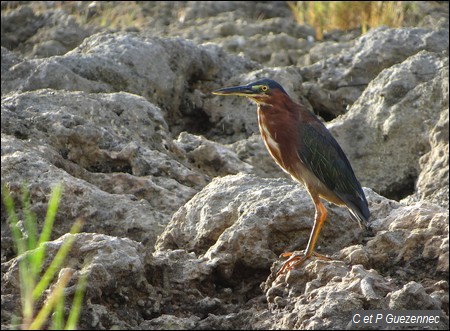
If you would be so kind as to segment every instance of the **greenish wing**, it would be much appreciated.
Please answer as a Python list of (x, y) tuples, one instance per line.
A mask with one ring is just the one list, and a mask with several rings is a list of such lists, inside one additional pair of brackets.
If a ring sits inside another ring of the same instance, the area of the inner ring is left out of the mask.
[(301, 147), (298, 152), (301, 160), (314, 174), (318, 179), (345, 201), (352, 197), (360, 195), (361, 187), (354, 174), (350, 164), (346, 156), (337, 142), (324, 126), (313, 126), (310, 123), (301, 125), (299, 132), (299, 143)]
[(298, 141), (300, 147), (298, 151), (299, 157), (306, 167), (310, 169), (315, 176), (340, 198), (349, 208), (353, 216), (360, 221), (367, 222), (370, 216), (370, 213), (365, 195), (360, 184), (355, 175), (349, 161), (340, 146), (331, 134), (319, 120), (318, 122), (300, 123)]

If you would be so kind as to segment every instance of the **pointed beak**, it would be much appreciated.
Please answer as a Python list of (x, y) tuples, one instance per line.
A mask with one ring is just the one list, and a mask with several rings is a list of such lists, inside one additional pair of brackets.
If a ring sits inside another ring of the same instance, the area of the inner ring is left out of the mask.
[(211, 94), (220, 95), (234, 95), (250, 97), (253, 95), (258, 94), (257, 92), (247, 85), (243, 85), (241, 86), (237, 86), (219, 89), (211, 92), (213, 93)]

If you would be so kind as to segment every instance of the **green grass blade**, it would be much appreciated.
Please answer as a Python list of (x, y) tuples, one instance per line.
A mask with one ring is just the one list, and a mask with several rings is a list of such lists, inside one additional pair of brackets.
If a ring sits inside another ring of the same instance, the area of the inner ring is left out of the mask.
[(18, 226), (18, 218), (14, 207), (14, 203), (9, 190), (5, 185), (2, 185), (2, 189), (1, 191), (8, 218), (13, 238), (13, 240), (16, 245), (17, 255), (23, 254), (26, 250), (26, 245), (21, 231)]
[[(26, 233), (27, 240), (26, 242), (27, 250), (34, 250), (37, 246), (37, 232), (38, 234), (36, 215), (31, 211), (30, 200), (30, 194), (26, 184), (22, 184), (22, 203), (24, 219), (24, 225)], [(40, 252), (36, 251), (27, 255), (28, 262), (30, 269), (31, 275), (29, 276), (33, 278), (33, 287), (36, 280), (41, 269), (42, 260), (39, 259)]]
[[(74, 272), (68, 268), (61, 274), (56, 284), (48, 296), (46, 302), (34, 317), (35, 304), (49, 286), (56, 273), (59, 271), (67, 256), (75, 239), (74, 234), (79, 232), (82, 226), (82, 220), (77, 220), (71, 229), (71, 233), (62, 244), (43, 276), (35, 287), (37, 281), (42, 268), (46, 249), (45, 243), (50, 237), (62, 193), (62, 185), (58, 184), (53, 188), (49, 203), (46, 218), (38, 241), (38, 233), (36, 215), (31, 211), (30, 194), (25, 183), (22, 188), (23, 230), (19, 225), (19, 218), (15, 211), (14, 201), (7, 186), (2, 184), (2, 190), (1, 194), (8, 217), (8, 222), (10, 226), (18, 258), (21, 297), (22, 319), (18, 321), (18, 316), (13, 316), (12, 326), (24, 329), (40, 329), (48, 326), (47, 321), (50, 314), (54, 312), (50, 328), (59, 329), (64, 328), (65, 302), (64, 291)], [(65, 329), (75, 329), (81, 311), (81, 307), (87, 282), (87, 275), (82, 275), (79, 279), (73, 301)]]
[(4, 185), (2, 185), (2, 191), (1, 191), (3, 200), (8, 216), (8, 220), (11, 229), (13, 240), (15, 244), (18, 256), (22, 256), (18, 259), (19, 267), (20, 289), (23, 320), (25, 325), (33, 318), (33, 306), (34, 302), (32, 298), (32, 290), (35, 280), (30, 272), (29, 257), (25, 255), (27, 248), (26, 242), (22, 232), (19, 228), (18, 223), (18, 218), (14, 206), (14, 202), (8, 188)]
[(35, 283), (35, 279), (29, 269), (29, 265), (26, 257), (22, 256), (19, 260), (19, 270), (20, 284), (21, 300), (23, 319), (24, 325), (28, 325), (32, 321), (33, 317), (34, 305), (34, 301), (32, 296), (33, 288)]
[(53, 224), (55, 219), (62, 193), (62, 184), (60, 183), (53, 187), (50, 199), (49, 200), (47, 212), (44, 224), (39, 240), (39, 245), (50, 240), (51, 232), (53, 228)]
[(31, 212), (30, 201), (30, 194), (26, 184), (22, 184), (22, 204), (24, 216), (24, 225), (27, 235), (27, 250), (34, 250), (37, 246), (37, 228), (36, 219), (35, 215)]
[(64, 290), (66, 286), (70, 280), (73, 273), (71, 271), (67, 270), (58, 281), (55, 287), (50, 294), (46, 302), (29, 326), (29, 330), (36, 330), (41, 329), (44, 324), (53, 310), (57, 302), (61, 300), (61, 298), (64, 294)]
[(79, 232), (82, 226), (82, 220), (77, 220), (72, 227), (70, 231), (71, 235), (67, 236), (67, 238), (61, 246), (54, 258), (39, 282), (36, 286), (33, 292), (33, 297), (36, 301), (47, 288), (54, 277), (54, 275), (58, 272), (68, 253), (75, 239), (75, 235), (74, 234)]
[(78, 321), (82, 306), (83, 299), (85, 291), (87, 284), (88, 272), (80, 275), (76, 290), (69, 315), (67, 321), (66, 325), (65, 330), (76, 330)]
[(42, 267), (43, 262), (45, 254), (45, 246), (42, 244), (50, 240), (51, 233), (53, 228), (53, 225), (59, 205), (59, 203), (62, 193), (62, 184), (59, 183), (53, 187), (51, 195), (49, 200), (47, 212), (42, 231), (38, 243), (39, 247), (34, 256), (35, 260), (33, 262), (36, 269), (37, 273), (39, 273)]
[(53, 316), (52, 317), (51, 329), (54, 330), (62, 330), (62, 329), (64, 325), (64, 311), (65, 297), (63, 292), (58, 298), (55, 303), (55, 307)]

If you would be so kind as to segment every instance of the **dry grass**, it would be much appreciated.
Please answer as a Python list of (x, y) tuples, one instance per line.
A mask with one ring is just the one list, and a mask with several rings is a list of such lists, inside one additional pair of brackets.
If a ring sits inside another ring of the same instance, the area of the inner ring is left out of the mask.
[[(34, 12), (42, 14), (47, 12), (49, 8), (55, 9), (60, 9), (70, 14), (76, 19), (79, 24), (83, 25), (87, 24), (98, 27), (110, 29), (122, 30), (132, 28), (139, 28), (144, 27), (148, 20), (145, 16), (142, 3), (135, 1), (95, 1), (91, 2), (69, 1), (56, 1), (52, 3), (41, 1), (38, 1), (32, 4)], [(14, 9), (7, 6), (6, 4), (5, 10)]]
[[(135, 1), (124, 1), (102, 2), (96, 2), (96, 8), (88, 8), (88, 14), (85, 21), (104, 28), (111, 28), (121, 30), (132, 27), (137, 28), (144, 26), (147, 20), (144, 16), (142, 5)], [(91, 16), (89, 13), (95, 13)]]
[(413, 9), (414, 4), (410, 2), (400, 1), (299, 1), (287, 1), (288, 5), (298, 23), (311, 25), (315, 30), (317, 39), (322, 41), (324, 33), (335, 29), (346, 30), (360, 28), (362, 33), (366, 33), (368, 29), (383, 25), (391, 27), (400, 27), (404, 22), (406, 13)]
[[(360, 28), (363, 34), (370, 28), (385, 25), (392, 27), (402, 26), (406, 18), (410, 19), (415, 9), (416, 5), (414, 1), (286, 1), (292, 12), (298, 24), (307, 24), (315, 28), (317, 39), (322, 40), (324, 33), (336, 29), (345, 30)], [(53, 7), (59, 8), (74, 16), (80, 24), (87, 24), (103, 28), (122, 30), (132, 28), (143, 28), (149, 24), (148, 6), (144, 2), (134, 1), (95, 1), (91, 2), (69, 1), (58, 1), (52, 2), (38, 1), (33, 3), (33, 9), (38, 13), (42, 13)], [(2, 11), (11, 9), (18, 6), (21, 2), (6, 2), (2, 7)]]

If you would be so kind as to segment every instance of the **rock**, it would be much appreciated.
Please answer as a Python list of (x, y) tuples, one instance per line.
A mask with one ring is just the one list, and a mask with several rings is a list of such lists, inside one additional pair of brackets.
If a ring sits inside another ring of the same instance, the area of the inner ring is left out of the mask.
[[(144, 263), (144, 247), (140, 244), (128, 239), (122, 239), (99, 234), (85, 233), (80, 233), (75, 235), (67, 234), (57, 240), (46, 243), (46, 255), (53, 257), (69, 235), (75, 237), (68, 259), (73, 267), (81, 271), (74, 273), (72, 280), (66, 290), (67, 297), (72, 297), (76, 287), (78, 277), (82, 274), (88, 274), (88, 279), (80, 326), (83, 329), (96, 329), (109, 328), (115, 325), (130, 329), (143, 319), (133, 312), (145, 310), (136, 303), (142, 299), (147, 310), (151, 310), (157, 299), (156, 290), (145, 280)], [(14, 293), (19, 299), (18, 270), (17, 260), (24, 257), (20, 256), (2, 265), (2, 297), (4, 292), (3, 286)], [(51, 259), (46, 259), (46, 269)], [(121, 310), (116, 308), (120, 302)], [(121, 277), (124, 273), (128, 277)], [(72, 300), (67, 300), (69, 305)], [(128, 279), (133, 279), (132, 283)]]
[(175, 143), (183, 152), (194, 167), (199, 169), (199, 171), (206, 174), (211, 177), (223, 176), (230, 174), (236, 174), (239, 172), (244, 172), (249, 173), (253, 172), (253, 167), (245, 162), (242, 162), (234, 152), (222, 145), (208, 140), (206, 138), (192, 135), (183, 131), (179, 136)]
[(442, 6), (438, 3), (430, 3), (424, 2), (422, 3), (417, 3), (418, 9), (419, 14), (420, 12), (421, 18), (419, 21), (418, 26), (427, 28), (432, 29), (442, 29), (448, 28), (449, 22), (449, 6)]
[[(225, 279), (230, 279), (239, 274), (247, 273), (252, 269), (254, 273), (266, 271), (279, 254), (296, 248), (305, 249), (314, 219), (314, 206), (308, 193), (298, 184), (291, 180), (279, 179), (263, 179), (250, 175), (239, 174), (214, 180), (193, 198), (175, 214), (156, 244), (156, 250), (175, 249), (183, 248), (188, 251), (203, 254)], [(358, 227), (343, 208), (330, 207), (329, 224), (322, 230), (319, 252), (331, 253), (346, 245), (362, 240), (364, 230)], [(337, 223), (339, 227), (339, 237), (335, 236)]]
[(89, 94), (82, 92), (70, 92), (42, 90), (14, 95), (3, 99), (2, 106), (2, 159), (2, 180), (10, 185), (14, 197), (20, 200), (20, 184), (23, 180), (29, 183), (33, 210), (41, 223), (45, 216), (50, 189), (56, 182), (63, 182), (64, 192), (57, 219), (55, 235), (61, 235), (69, 230), (71, 223), (62, 220), (73, 220), (80, 217), (87, 221), (84, 230), (113, 235), (126, 234), (132, 239), (145, 242), (148, 248), (152, 249), (154, 241), (175, 210), (186, 202), (206, 181), (204, 175), (186, 168), (176, 156), (167, 149), (171, 144), (167, 126), (160, 109), (140, 97), (126, 93), (98, 94)]
[[(22, 61), (20, 57), (16, 54), (3, 47), (1, 47), (1, 71), (2, 75), (7, 73), (8, 70), (13, 66), (18, 63)], [(3, 87), (2, 90), (3, 92)]]
[[(244, 54), (249, 58), (260, 63), (272, 66), (295, 65), (298, 57), (306, 54), (313, 44), (307, 40), (316, 34), (311, 26), (297, 24), (293, 19), (285, 19), (291, 16), (287, 5), (279, 3), (275, 5), (262, 3), (249, 5), (232, 3), (216, 5), (212, 3), (207, 8), (201, 5), (189, 4), (181, 18), (181, 24), (173, 24), (170, 33), (201, 43), (208, 41), (218, 43), (228, 52), (236, 54)], [(255, 19), (249, 20), (244, 13), (251, 17), (258, 13), (265, 19)], [(206, 18), (200, 14), (206, 11), (213, 13)], [(207, 35), (199, 32), (199, 31), (208, 31)]]
[[(313, 106), (317, 106), (317, 113), (335, 116), (345, 113), (347, 108), (353, 104), (370, 83), (382, 70), (404, 61), (409, 57), (424, 50), (434, 53), (439, 53), (448, 48), (448, 29), (432, 30), (416, 28), (403, 28), (397, 29), (377, 28), (370, 31), (356, 40), (354, 46), (345, 51), (329, 58), (323, 55), (324, 59), (309, 66), (301, 69), (301, 74), (305, 82), (310, 82), (313, 86), (309, 88), (310, 94), (305, 95)], [(366, 95), (362, 100), (368, 99)]]
[[(381, 72), (370, 84), (348, 113), (332, 122), (328, 127), (338, 141), (349, 158), (356, 173), (363, 185), (368, 186), (385, 196), (396, 199), (400, 199), (413, 193), (415, 181), (419, 175), (419, 159), (431, 150), (429, 136), (438, 123), (442, 113), (448, 112), (448, 58), (436, 53), (420, 52), (401, 63)], [(442, 177), (437, 180), (439, 187), (447, 187), (446, 180), (448, 173), (444, 170), (439, 172)], [(445, 133), (445, 116), (440, 125)], [(449, 139), (443, 138), (443, 145)], [(439, 162), (438, 160), (429, 163)]]
[[(380, 219), (380, 227), (374, 225), (373, 230), (377, 232), (376, 236), (368, 241), (366, 246), (367, 254), (370, 258), (370, 267), (375, 268), (386, 274), (391, 270), (398, 274), (397, 278), (412, 279), (418, 280), (426, 278), (430, 275), (448, 274), (448, 263), (444, 262), (448, 255), (448, 240), (447, 236), (449, 223), (448, 214), (444, 209), (432, 204), (420, 202), (413, 205), (398, 208), (384, 219)], [(411, 273), (411, 269), (416, 271)]]
[[(227, 71), (223, 76), (235, 75), (254, 65), (242, 58), (225, 56), (222, 50), (212, 46), (199, 47), (186, 40), (163, 39), (139, 36), (135, 34), (114, 34), (100, 33), (85, 39), (80, 46), (63, 56), (37, 60), (26, 60), (2, 72), (2, 95), (14, 91), (31, 91), (46, 88), (95, 93), (108, 93), (124, 91), (142, 96), (161, 108), (172, 133), (177, 134), (184, 130), (194, 132), (208, 133), (212, 126), (218, 125), (208, 112), (204, 112), (202, 103), (203, 89), (200, 85), (194, 89), (195, 82), (211, 80), (222, 71)], [(229, 61), (233, 61), (233, 69), (230, 69)], [(184, 88), (191, 85), (190, 93)], [(206, 93), (214, 89), (210, 87)]]
[[(287, 3), (273, 2), (143, 2), (109, 5), (103, 2), (32, 3), (2, 1), (2, 114), (2, 184), (11, 189), (20, 222), (24, 219), (20, 188), (24, 181), (30, 191), (30, 204), (40, 230), (53, 184), (63, 181), (64, 189), (45, 262), (47, 266), (78, 216), (86, 221), (67, 262), (58, 277), (74, 273), (66, 293), (68, 310), (79, 275), (89, 269), (91, 274), (78, 328), (83, 329), (339, 329), (352, 329), (351, 313), (357, 309), (414, 309), (424, 307), (441, 310), (439, 329), (448, 330), (448, 273), (448, 2), (421, 2), (405, 18), (405, 27), (372, 29), (362, 36), (360, 30), (326, 32), (324, 42), (314, 41), (314, 28), (296, 23)], [(266, 76), (282, 84), (292, 98), (321, 116), (342, 146), (364, 188), (372, 215), (366, 228), (358, 228), (344, 208), (326, 204), (329, 214), (316, 249), (331, 259), (309, 258), (303, 265), (275, 277), (285, 259), (278, 254), (305, 248), (312, 228), (315, 209), (305, 189), (282, 172), (268, 154), (259, 136), (255, 105), (244, 98), (222, 98), (211, 94), (212, 89), (249, 82)], [(6, 210), (1, 208), (2, 305), (2, 329), (10, 329), (20, 306), (20, 286), (13, 242), (7, 222)], [(107, 29), (99, 23), (103, 19), (111, 23)]]
[(173, 315), (164, 314), (160, 316), (151, 320), (145, 321), (139, 325), (139, 330), (187, 330), (194, 329), (199, 319), (198, 317), (194, 316), (187, 318), (178, 317)]
[[(206, 259), (202, 257), (198, 257), (194, 252), (188, 252), (183, 249), (175, 249), (173, 250), (155, 251), (154, 254), (147, 256), (147, 261), (151, 271), (151, 276), (152, 283), (157, 284), (167, 291), (171, 291), (175, 286), (179, 290), (186, 291), (197, 292), (196, 288), (199, 282), (204, 281), (211, 274), (212, 270), (211, 266), (206, 263)], [(170, 284), (166, 281), (170, 279)], [(185, 286), (189, 284), (190, 286)]]
[[(412, 309), (433, 309), (447, 311), (448, 299), (442, 290), (441, 284), (445, 289), (447, 285), (435, 281), (439, 279), (446, 279), (448, 271), (441, 268), (441, 263), (448, 255), (448, 214), (436, 205), (421, 203), (410, 206), (399, 204), (394, 204), (370, 191), (366, 191), (372, 214), (370, 223), (373, 234), (366, 244), (346, 247), (332, 257), (341, 261), (324, 261), (314, 258), (303, 265), (277, 277), (276, 274), (280, 266), (279, 262), (273, 265), (271, 274), (262, 286), (269, 303), (281, 316), (273, 327), (282, 329), (345, 328), (351, 321), (351, 315), (354, 310), (363, 309), (393, 309), (397, 310)], [(444, 312), (441, 316), (440, 330), (448, 326), (448, 317)]]
[[(239, 17), (257, 19), (261, 17), (270, 18), (274, 17), (278, 18), (289, 14), (289, 9), (286, 5), (273, 6), (273, 3), (254, 3), (256, 4), (246, 3), (242, 4), (234, 1), (223, 3), (211, 1), (206, 7), (200, 3), (190, 3), (186, 5), (183, 17), (183, 21), (188, 28), (189, 26), (188, 21), (196, 22), (205, 18), (205, 17), (212, 18), (222, 13), (226, 13), (230, 12)], [(258, 30), (256, 28), (252, 31)], [(302, 27), (298, 27), (300, 30)]]
[(20, 6), (7, 13), (4, 12), (2, 7), (1, 24), (2, 46), (6, 45), (9, 50), (16, 48), (32, 36), (43, 24), (42, 18), (36, 15), (31, 7), (27, 6)]
[[(300, 67), (308, 66), (313, 64), (319, 61), (324, 61), (328, 58), (336, 56), (343, 50), (348, 51), (353, 46), (354, 42), (341, 42), (325, 41), (321, 43), (314, 44), (304, 58), (298, 61), (297, 65)], [(313, 98), (310, 100), (313, 101)]]
[(439, 300), (434, 299), (427, 294), (423, 286), (415, 282), (409, 282), (400, 289), (392, 293), (388, 296), (389, 300), (389, 309), (398, 310), (439, 310), (441, 307)]
[[(278, 286), (284, 290), (278, 294), (288, 299), (282, 317), (277, 320), (276, 327), (283, 329), (304, 329), (319, 328), (328, 329), (332, 328), (331, 323), (336, 327), (345, 328), (350, 321), (353, 310), (364, 309), (373, 309), (394, 286), (387, 280), (383, 279), (375, 270), (366, 270), (359, 265), (353, 266), (350, 271), (342, 262), (332, 261), (322, 261), (318, 260), (307, 264), (302, 270), (295, 270), (286, 275), (285, 280), (279, 279), (273, 286)], [(276, 305), (277, 297), (268, 296), (269, 304), (278, 310)]]
[[(77, 46), (88, 36), (94, 33), (95, 29), (93, 27), (83, 26), (79, 24), (74, 16), (68, 14), (62, 10), (48, 10), (43, 14), (37, 14), (30, 6), (22, 6), (4, 14), (2, 13), (2, 39), (5, 38), (5, 44), (10, 49), (14, 49), (25, 55), (28, 58), (41, 58), (64, 54)], [(12, 25), (15, 28), (11, 29)]]
[(448, 158), (449, 142), (449, 112), (444, 110), (440, 113), (440, 117), (435, 126), (431, 131), (429, 144), (431, 150), (419, 159), (420, 171), (416, 185), (416, 198), (420, 200), (428, 200), (440, 205), (448, 209), (449, 183), (449, 176), (448, 169), (449, 162)]

